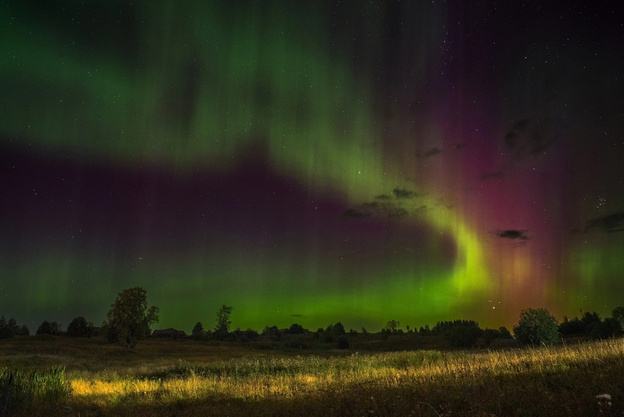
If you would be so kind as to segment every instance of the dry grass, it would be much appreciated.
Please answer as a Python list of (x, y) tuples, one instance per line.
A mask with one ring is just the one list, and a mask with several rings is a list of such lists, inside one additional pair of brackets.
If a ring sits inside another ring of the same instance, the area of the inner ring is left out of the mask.
[[(86, 371), (82, 365), (67, 367), (72, 390), (63, 414), (77, 416), (136, 415), (168, 416), (173, 415), (228, 415), (233, 416), (262, 415), (361, 416), (390, 415), (440, 416), (445, 415), (480, 416), (552, 416), (624, 415), (624, 338), (571, 346), (534, 349), (519, 349), (481, 353), (421, 351), (331, 356), (297, 356), (249, 350), (239, 347), (223, 351), (223, 346), (185, 341), (150, 341), (135, 352), (126, 352), (114, 346), (102, 345), (100, 354), (107, 357), (98, 371)], [(609, 393), (612, 399), (610, 409), (598, 407), (596, 395)], [(83, 345), (83, 358), (89, 357), (90, 346)], [(111, 353), (116, 351), (118, 358), (113, 360)], [(99, 351), (97, 344), (90, 354)], [(169, 353), (157, 355), (159, 350)]]

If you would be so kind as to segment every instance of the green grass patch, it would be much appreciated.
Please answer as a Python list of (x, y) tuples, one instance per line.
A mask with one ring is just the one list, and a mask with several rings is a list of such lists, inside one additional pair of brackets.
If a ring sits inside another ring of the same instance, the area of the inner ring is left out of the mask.
[(66, 376), (64, 368), (56, 368), (41, 371), (37, 370), (24, 371), (6, 369), (0, 369), (0, 415), (10, 415), (16, 412), (30, 412), (34, 410), (50, 410), (68, 401), (72, 391), (70, 382)]

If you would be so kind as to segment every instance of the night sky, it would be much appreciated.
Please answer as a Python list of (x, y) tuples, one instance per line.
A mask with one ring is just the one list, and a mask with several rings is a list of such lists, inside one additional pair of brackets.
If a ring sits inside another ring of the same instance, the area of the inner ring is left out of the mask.
[(412, 327), (453, 319), (475, 319), (483, 326), (513, 326), (523, 308), (546, 307), (559, 318), (595, 310), (605, 317), (624, 300), (624, 15), (614, 1), (231, 1), (2, 0), (0, 6), (0, 313), (34, 329), (45, 319), (67, 323), (80, 314), (99, 326), (118, 292), (137, 285), (146, 288), (149, 302), (160, 307), (160, 326), (190, 330), (198, 320), (211, 329), (221, 303), (233, 306), (232, 327), (261, 329), (266, 325), (285, 327), (295, 322), (312, 329), (340, 321), (348, 328), (378, 330), (391, 318)]

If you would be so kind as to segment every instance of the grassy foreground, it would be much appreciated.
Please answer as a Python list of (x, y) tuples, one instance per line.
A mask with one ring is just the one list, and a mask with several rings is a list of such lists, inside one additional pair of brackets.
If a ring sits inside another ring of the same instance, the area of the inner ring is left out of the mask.
[[(232, 344), (214, 345), (189, 341), (145, 341), (134, 351), (96, 341), (12, 341), (0, 347), (0, 415), (121, 416), (411, 416), (573, 416), (624, 415), (624, 339), (619, 339), (550, 348), (520, 349), (477, 353), (428, 350), (369, 354), (333, 351), (302, 356), (287, 352), (259, 351)], [(596, 399), (597, 395), (607, 393), (612, 400)], [(8, 396), (8, 387), (23, 384)], [(27, 398), (17, 398), (28, 389)]]

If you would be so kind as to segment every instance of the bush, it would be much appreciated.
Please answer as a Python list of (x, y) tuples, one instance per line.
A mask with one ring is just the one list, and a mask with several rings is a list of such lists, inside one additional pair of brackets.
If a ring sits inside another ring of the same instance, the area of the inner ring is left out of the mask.
[(506, 327), (503, 326), (498, 329), (500, 336), (501, 339), (513, 339), (513, 337), (509, 331)]
[(577, 334), (581, 334), (585, 332), (585, 324), (581, 320), (576, 317), (570, 320), (565, 316), (563, 322), (559, 326), (559, 330), (560, 334), (565, 336)]
[(268, 327), (270, 326), (265, 326), (265, 327), (262, 331), (262, 335), (270, 337), (271, 340), (278, 340), (281, 338), (281, 334), (279, 331), (278, 327), (274, 325), (275, 326)]
[(336, 324), (330, 324), (325, 330), (332, 333), (336, 336), (338, 336), (346, 334), (345, 328), (344, 327), (341, 322), (337, 322)]
[(622, 330), (624, 330), (624, 307), (616, 307), (616, 308), (612, 310), (612, 317), (618, 321)]
[(301, 325), (294, 323), (296, 324), (292, 324), (286, 332), (286, 333), (291, 334), (302, 334), (306, 332), (306, 330)]
[(544, 308), (532, 309), (522, 310), (518, 324), (513, 329), (516, 338), (522, 345), (551, 345), (558, 341), (558, 323), (554, 316), (552, 316), (548, 310)]
[(59, 335), (62, 333), (62, 329), (60, 324), (55, 321), (53, 322), (44, 321), (38, 328), (36, 334), (37, 335)]
[(603, 339), (610, 338), (616, 336), (620, 336), (622, 333), (622, 329), (620, 323), (616, 318), (608, 317), (602, 322), (597, 325), (593, 326), (591, 331), (590, 336), (595, 339)]
[(73, 319), (71, 323), (68, 326), (67, 331), (67, 335), (71, 337), (91, 337), (93, 333), (93, 323), (87, 322), (84, 317), (80, 316)]
[(499, 330), (486, 328), (483, 332), (483, 340), (484, 344), (486, 347), (490, 346), (493, 341), (494, 340), (500, 338), (500, 334)]

